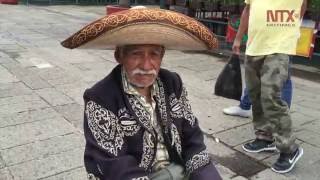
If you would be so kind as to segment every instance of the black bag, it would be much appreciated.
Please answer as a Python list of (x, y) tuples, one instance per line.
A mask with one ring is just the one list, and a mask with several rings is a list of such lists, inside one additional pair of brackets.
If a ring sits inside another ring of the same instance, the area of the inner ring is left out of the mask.
[(242, 91), (242, 81), (241, 74), (240, 61), (239, 56), (234, 54), (229, 58), (229, 62), (227, 63), (222, 71), (219, 75), (216, 82), (214, 94), (218, 96), (220, 96), (231, 99), (239, 100), (241, 99)]

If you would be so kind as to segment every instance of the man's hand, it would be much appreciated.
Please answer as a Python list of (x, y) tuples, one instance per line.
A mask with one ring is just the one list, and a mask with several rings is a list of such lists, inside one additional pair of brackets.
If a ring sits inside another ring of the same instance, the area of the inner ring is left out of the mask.
[(240, 55), (240, 52), (241, 40), (240, 40), (236, 38), (234, 41), (232, 48), (232, 52), (235, 54)]

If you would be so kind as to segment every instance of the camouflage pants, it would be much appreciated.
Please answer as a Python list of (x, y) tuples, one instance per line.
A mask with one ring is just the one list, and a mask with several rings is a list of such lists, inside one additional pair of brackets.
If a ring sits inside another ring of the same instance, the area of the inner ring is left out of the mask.
[(280, 151), (288, 153), (293, 151), (298, 147), (295, 143), (295, 138), (292, 134), (292, 122), (290, 117), (288, 104), (281, 99), (281, 90), (285, 81), (287, 80), (288, 76), (289, 60), (289, 56), (284, 54), (271, 54), (273, 55), (259, 56), (247, 56), (245, 62), (245, 68), (246, 84), (252, 104), (253, 118), (253, 123), (257, 139), (271, 140), (275, 140), (276, 146)]

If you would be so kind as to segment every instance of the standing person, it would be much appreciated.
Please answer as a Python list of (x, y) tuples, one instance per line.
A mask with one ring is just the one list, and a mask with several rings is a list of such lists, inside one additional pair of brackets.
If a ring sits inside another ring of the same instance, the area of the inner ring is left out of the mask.
[(109, 49), (114, 49), (114, 57), (119, 64), (104, 78), (84, 93), (85, 108), (84, 117), (84, 133), (86, 141), (84, 160), (89, 179), (112, 180), (220, 180), (221, 178), (210, 159), (204, 143), (203, 134), (199, 126), (197, 118), (193, 114), (187, 96), (187, 92), (179, 75), (168, 70), (160, 68), (166, 49), (185, 50), (205, 50), (217, 47), (217, 40), (210, 30), (195, 20), (179, 13), (164, 10), (143, 8), (145, 9), (133, 9), (110, 15), (91, 23), (63, 42), (62, 45), (68, 48)]
[(241, 16), (241, 23), (234, 42), (233, 47), (234, 53), (239, 54), (241, 39), (245, 32), (248, 31), (248, 39), (246, 51), (245, 70), (246, 83), (249, 95), (252, 102), (253, 122), (256, 138), (254, 141), (244, 144), (243, 149), (248, 152), (259, 152), (279, 149), (280, 155), (276, 162), (272, 166), (272, 170), (279, 173), (285, 173), (291, 171), (294, 166), (303, 154), (303, 149), (295, 143), (295, 138), (292, 133), (292, 122), (290, 117), (288, 104), (281, 99), (281, 90), (284, 83), (288, 78), (289, 55), (294, 55), (296, 52), (296, 46), (299, 35), (300, 23), (306, 7), (306, 0), (292, 0), (289, 2), (286, 0), (269, 1), (251, 0), (245, 0), (246, 5)]

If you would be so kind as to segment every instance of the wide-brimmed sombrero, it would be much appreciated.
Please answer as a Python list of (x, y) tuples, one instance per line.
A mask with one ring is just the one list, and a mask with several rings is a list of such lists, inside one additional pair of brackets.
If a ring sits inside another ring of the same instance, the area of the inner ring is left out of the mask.
[(218, 44), (217, 38), (215, 36), (206, 26), (192, 18), (176, 12), (161, 9), (142, 8), (138, 9), (131, 9), (111, 14), (95, 21), (85, 27), (61, 43), (64, 47), (72, 49), (74, 48), (97, 49), (115, 49), (116, 46), (139, 44), (156, 44), (163, 45), (166, 49), (179, 50), (208, 50), (216, 48)]

